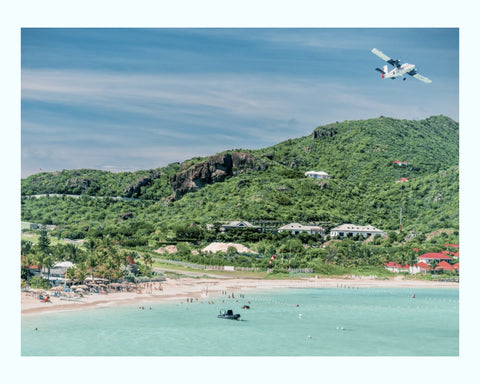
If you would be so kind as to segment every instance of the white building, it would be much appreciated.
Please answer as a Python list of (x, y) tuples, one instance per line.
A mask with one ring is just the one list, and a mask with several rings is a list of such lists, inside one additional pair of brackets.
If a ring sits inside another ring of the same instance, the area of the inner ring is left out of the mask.
[(230, 221), (230, 222), (223, 224), (220, 228), (221, 231), (224, 232), (229, 229), (236, 229), (251, 228), (260, 229), (260, 227), (259, 226), (255, 226), (252, 224), (246, 221)]
[(295, 235), (304, 232), (309, 233), (307, 234), (312, 235), (314, 234), (324, 236), (325, 232), (323, 227), (319, 226), (312, 226), (304, 225), (297, 223), (290, 223), (278, 228), (278, 232), (288, 232), (288, 231)]
[(325, 172), (321, 171), (308, 171), (304, 173), (307, 178), (320, 179), (329, 179), (329, 175)]
[(386, 232), (382, 231), (379, 229), (372, 226), (362, 226), (351, 224), (343, 224), (330, 230), (330, 234), (333, 238), (337, 236), (343, 238), (343, 237), (360, 235), (366, 238), (370, 236), (374, 236), (378, 234), (382, 236), (386, 236)]
[[(63, 284), (65, 281), (65, 275), (66, 271), (70, 268), (75, 267), (75, 264), (69, 261), (61, 261), (63, 262), (58, 262), (53, 265), (50, 269), (50, 282), (55, 285), (58, 284)], [(43, 267), (42, 274), (45, 277), (49, 276), (48, 275), (48, 269)]]

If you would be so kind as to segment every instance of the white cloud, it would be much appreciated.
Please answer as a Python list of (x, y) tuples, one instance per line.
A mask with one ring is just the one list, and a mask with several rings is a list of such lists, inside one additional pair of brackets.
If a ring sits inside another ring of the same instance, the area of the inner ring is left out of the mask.
[(22, 100), (48, 102), (63, 105), (78, 105), (96, 109), (118, 110), (147, 117), (181, 111), (198, 116), (209, 116), (222, 113), (243, 118), (258, 118), (311, 120), (313, 114), (310, 106), (314, 104), (324, 103), (331, 99), (331, 95), (338, 92), (334, 84), (318, 83), (319, 79), (314, 80), (275, 76), (245, 75), (159, 75), (129, 74), (107, 74), (95, 72), (81, 72), (53, 70), (25, 70), (22, 77)]

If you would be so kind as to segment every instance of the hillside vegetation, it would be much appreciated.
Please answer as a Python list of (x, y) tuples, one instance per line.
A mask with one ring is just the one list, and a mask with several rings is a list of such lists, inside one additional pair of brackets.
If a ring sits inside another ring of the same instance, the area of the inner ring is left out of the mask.
[[(363, 246), (368, 248), (368, 257), (374, 256), (376, 266), (396, 252), (388, 249), (395, 242), (400, 243), (410, 231), (422, 235), (443, 228), (453, 229), (454, 233), (440, 240), (458, 241), (459, 209), (459, 124), (445, 116), (434, 116), (420, 121), (400, 120), (384, 117), (368, 120), (339, 122), (316, 128), (311, 135), (282, 142), (276, 145), (258, 150), (235, 149), (209, 157), (191, 159), (162, 168), (133, 172), (114, 173), (94, 170), (69, 170), (36, 174), (22, 180), (22, 221), (57, 225), (53, 233), (59, 237), (96, 239), (108, 237), (119, 245), (152, 250), (164, 243), (191, 240), (179, 254), (192, 261), (195, 257), (189, 252), (195, 248), (194, 243), (237, 240), (249, 243), (265, 258), (274, 251), (278, 251), (288, 241), (307, 244), (321, 239), (294, 239), (266, 233), (224, 234), (207, 230), (206, 225), (229, 220), (247, 220), (271, 229), (283, 223), (295, 222), (320, 224), (328, 229), (341, 223), (368, 224), (389, 232), (390, 239), (372, 242), (370, 246), (356, 245), (358, 253)], [(304, 174), (308, 170), (325, 171), (331, 177), (327, 180), (307, 179)], [(227, 154), (234, 154), (233, 158), (248, 159), (240, 163), (231, 163), (226, 171)], [(342, 248), (336, 245), (335, 255), (328, 259), (322, 248), (322, 259), (334, 263)], [(62, 196), (30, 197), (41, 194), (58, 194)], [(182, 183), (182, 194), (176, 189), (179, 179)], [(394, 235), (402, 222), (402, 233)], [(308, 256), (312, 262), (320, 256)], [(408, 181), (396, 182), (402, 178)]]

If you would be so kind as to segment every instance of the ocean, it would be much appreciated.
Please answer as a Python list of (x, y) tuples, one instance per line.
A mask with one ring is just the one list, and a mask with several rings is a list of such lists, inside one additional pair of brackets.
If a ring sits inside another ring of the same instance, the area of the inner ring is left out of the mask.
[[(459, 290), (455, 288), (416, 289), (394, 288), (297, 288), (265, 291), (241, 291), (209, 297), (188, 302), (184, 300), (159, 303), (144, 303), (133, 305), (109, 306), (85, 310), (23, 315), (21, 327), (21, 356), (459, 356)], [(239, 321), (216, 318), (221, 309), (231, 309), (242, 316)], [(250, 309), (243, 309), (246, 304)]]

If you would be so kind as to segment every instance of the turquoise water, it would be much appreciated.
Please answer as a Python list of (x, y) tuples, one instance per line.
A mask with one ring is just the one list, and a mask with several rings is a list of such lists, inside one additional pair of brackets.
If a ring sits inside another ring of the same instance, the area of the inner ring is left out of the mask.
[[(459, 356), (459, 289), (366, 289), (323, 289), (317, 288), (256, 292), (237, 292), (234, 299), (224, 295), (192, 302), (152, 303), (130, 306), (106, 307), (74, 312), (61, 312), (22, 316), (21, 349), (23, 356)], [(217, 318), (220, 309), (231, 309), (241, 314), (242, 322)], [(248, 302), (251, 309), (240, 308)]]

